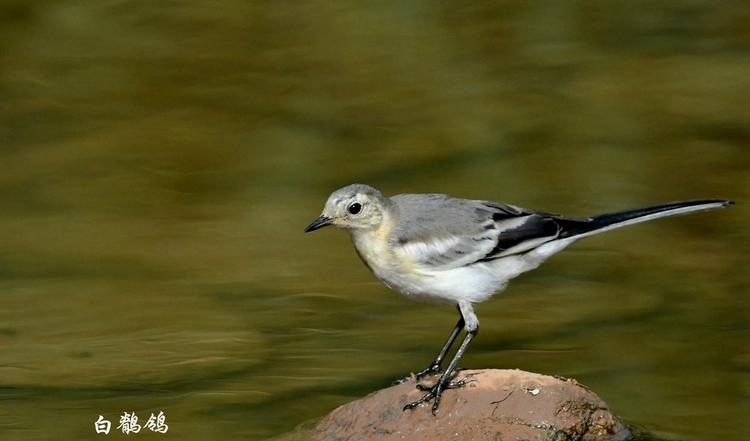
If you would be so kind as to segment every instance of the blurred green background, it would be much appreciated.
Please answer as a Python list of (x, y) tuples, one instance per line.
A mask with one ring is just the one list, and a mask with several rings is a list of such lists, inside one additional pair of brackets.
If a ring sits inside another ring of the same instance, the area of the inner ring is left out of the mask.
[[(474, 368), (514, 368), (573, 377), (592, 388), (628, 423), (664, 437), (691, 440), (748, 439), (748, 202), (750, 194), (750, 4), (743, 1), (672, 1), (286, 2), (258, 1), (0, 0), (0, 341), (0, 439), (9, 440), (99, 439), (92, 426), (100, 414), (114, 423), (108, 439), (257, 440), (300, 431), (338, 405), (385, 386), (430, 362), (456, 319), (453, 308), (410, 302), (378, 283), (358, 260), (345, 234), (330, 229), (309, 236), (302, 233), (332, 190), (352, 182), (366, 182), (386, 192), (441, 192), (580, 216), (680, 199), (722, 197), (738, 201), (732, 209), (653, 222), (587, 239), (512, 283), (506, 292), (477, 308), (483, 331), (461, 364)], [(165, 412), (169, 434), (121, 434), (115, 429), (123, 412), (135, 411), (142, 420), (161, 410)]]

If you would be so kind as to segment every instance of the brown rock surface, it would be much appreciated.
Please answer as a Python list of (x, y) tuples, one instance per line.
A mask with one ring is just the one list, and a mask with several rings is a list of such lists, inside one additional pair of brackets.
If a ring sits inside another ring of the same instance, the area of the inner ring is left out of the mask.
[(393, 440), (428, 441), (435, 440), (509, 441), (514, 440), (575, 441), (625, 440), (631, 433), (610, 411), (605, 403), (592, 392), (571, 379), (564, 379), (516, 370), (479, 370), (460, 372), (458, 379), (467, 378), (471, 381), (464, 388), (445, 391), (437, 415), (431, 414), (430, 403), (412, 410), (402, 411), (404, 405), (421, 397), (424, 392), (416, 390), (414, 380), (375, 392), (363, 398), (341, 406), (324, 418), (312, 432), (312, 439), (320, 441)]

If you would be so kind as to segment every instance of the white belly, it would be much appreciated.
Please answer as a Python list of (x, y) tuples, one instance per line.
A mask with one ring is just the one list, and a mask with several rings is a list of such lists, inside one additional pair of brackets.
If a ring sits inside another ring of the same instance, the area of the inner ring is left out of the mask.
[(352, 235), (356, 250), (377, 278), (393, 289), (410, 298), (417, 300), (452, 303), (463, 301), (474, 303), (483, 302), (496, 293), (502, 291), (510, 280), (525, 272), (535, 268), (552, 255), (558, 252), (574, 241), (574, 239), (557, 240), (544, 244), (525, 254), (508, 256), (487, 262), (480, 262), (449, 269), (433, 268), (400, 259), (386, 248), (388, 241), (374, 235)]

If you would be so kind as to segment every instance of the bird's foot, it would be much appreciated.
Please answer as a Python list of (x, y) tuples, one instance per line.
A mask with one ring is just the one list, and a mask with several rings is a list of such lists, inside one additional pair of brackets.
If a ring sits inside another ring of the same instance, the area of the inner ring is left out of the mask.
[(415, 408), (421, 404), (426, 403), (432, 400), (432, 414), (435, 416), (439, 407), (442, 393), (446, 390), (450, 389), (461, 388), (471, 381), (468, 377), (458, 381), (453, 381), (457, 374), (458, 370), (455, 370), (449, 374), (445, 373), (441, 375), (437, 382), (432, 386), (428, 386), (421, 384), (417, 384), (417, 389), (427, 392), (424, 396), (417, 400), (404, 406), (403, 411)]
[(402, 384), (408, 382), (413, 379), (418, 381), (428, 376), (438, 374), (440, 373), (440, 364), (434, 363), (418, 372), (403, 378), (395, 380), (392, 384), (395, 385)]

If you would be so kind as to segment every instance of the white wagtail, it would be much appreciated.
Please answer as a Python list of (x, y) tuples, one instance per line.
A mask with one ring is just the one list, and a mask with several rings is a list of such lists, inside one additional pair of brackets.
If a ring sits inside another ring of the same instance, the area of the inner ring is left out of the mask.
[(304, 230), (308, 232), (330, 225), (346, 229), (350, 234), (359, 256), (379, 280), (410, 298), (456, 304), (459, 312), (459, 319), (446, 342), (432, 363), (416, 375), (417, 381), (428, 375), (440, 373), (442, 362), (462, 329), (466, 330), (466, 335), (451, 361), (433, 386), (417, 385), (419, 389), (427, 392), (422, 398), (403, 407), (408, 410), (434, 399), (431, 412), (436, 413), (443, 390), (463, 386), (463, 381), (453, 381), (457, 372), (457, 363), (479, 330), (479, 322), (472, 305), (486, 300), (495, 293), (504, 289), (510, 279), (535, 268), (548, 258), (581, 238), (628, 225), (669, 216), (727, 207), (734, 202), (719, 199), (682, 201), (584, 218), (571, 218), (490, 201), (458, 199), (442, 194), (401, 194), (390, 197), (367, 185), (353, 183), (330, 194), (321, 215)]

